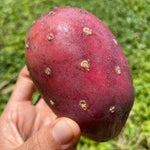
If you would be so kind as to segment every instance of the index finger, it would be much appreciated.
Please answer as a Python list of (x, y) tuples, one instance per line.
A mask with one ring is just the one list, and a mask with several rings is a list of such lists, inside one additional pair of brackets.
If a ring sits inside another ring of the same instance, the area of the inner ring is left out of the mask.
[(27, 67), (25, 66), (20, 73), (14, 89), (12, 94), (10, 98), (10, 101), (31, 101), (32, 96), (34, 91), (34, 85), (29, 75), (29, 73)]

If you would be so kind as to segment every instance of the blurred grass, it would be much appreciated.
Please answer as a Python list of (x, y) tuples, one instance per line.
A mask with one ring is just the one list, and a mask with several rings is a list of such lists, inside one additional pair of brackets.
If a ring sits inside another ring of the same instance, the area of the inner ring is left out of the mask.
[[(150, 0), (91, 0), (93, 1), (87, 0), (70, 1), (62, 0), (31, 0), (33, 1), (27, 0), (22, 1), (18, 0), (1, 0), (0, 3), (0, 84), (4, 83), (4, 82), (9, 80), (12, 75), (16, 72), (19, 72), (25, 64), (24, 53), (24, 43), (26, 32), (34, 20), (44, 13), (48, 12), (50, 10), (55, 7), (64, 6), (70, 6), (79, 7), (88, 10), (99, 18), (109, 27), (116, 37), (120, 44), (127, 59), (130, 66), (132, 72), (135, 89), (135, 103), (125, 127), (122, 131), (120, 135), (115, 139), (104, 143), (98, 143), (94, 142), (82, 137), (78, 146), (79, 150), (150, 150), (150, 110), (149, 112), (150, 104), (150, 41), (149, 43), (150, 35)], [(16, 77), (14, 77), (9, 83), (0, 90), (0, 112), (1, 114), (9, 98), (13, 86), (16, 81)], [(34, 95), (34, 100), (37, 98), (38, 94), (37, 91)]]

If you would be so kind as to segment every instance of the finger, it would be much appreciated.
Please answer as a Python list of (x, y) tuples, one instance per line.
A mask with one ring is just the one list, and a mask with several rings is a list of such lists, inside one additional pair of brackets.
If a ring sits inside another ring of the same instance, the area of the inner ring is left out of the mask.
[(45, 116), (47, 116), (51, 117), (53, 121), (56, 120), (57, 116), (56, 115), (52, 110), (51, 108), (50, 110), (50, 108), (44, 100), (43, 98), (39, 98), (37, 104), (36, 102), (35, 106), (38, 112), (40, 112), (44, 110), (45, 114)]
[(16, 84), (10, 99), (10, 101), (30, 101), (32, 97), (34, 89), (34, 85), (30, 77), (29, 78), (29, 73), (26, 66), (25, 66), (20, 73)]
[(35, 150), (39, 149), (46, 150), (67, 150), (72, 148), (73, 146), (78, 140), (80, 136), (80, 129), (78, 125), (72, 120), (67, 118), (58, 118), (60, 119), (56, 119), (55, 123), (52, 125), (46, 126), (40, 129), (39, 132), (38, 132), (29, 139), (22, 145), (17, 149), (15, 150)]
[(72, 146), (70, 150), (77, 150), (78, 140), (76, 144), (74, 144), (73, 148)]

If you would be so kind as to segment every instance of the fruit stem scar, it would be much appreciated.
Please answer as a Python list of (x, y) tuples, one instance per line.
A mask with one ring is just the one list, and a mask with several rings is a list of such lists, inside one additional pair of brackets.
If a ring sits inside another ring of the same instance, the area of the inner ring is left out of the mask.
[(84, 27), (83, 30), (84, 33), (86, 33), (86, 35), (91, 35), (92, 33), (92, 29), (88, 28), (89, 27)]
[(88, 108), (86, 101), (84, 100), (80, 100), (79, 104), (83, 110), (87, 110), (87, 106)]
[(45, 71), (45, 72), (49, 77), (51, 74), (51, 69), (50, 68), (46, 68)]

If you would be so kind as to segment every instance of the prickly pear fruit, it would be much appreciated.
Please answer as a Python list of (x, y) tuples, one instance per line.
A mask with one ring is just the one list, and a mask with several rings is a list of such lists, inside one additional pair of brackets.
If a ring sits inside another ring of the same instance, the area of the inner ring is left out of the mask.
[(37, 89), (46, 102), (59, 117), (63, 116), (72, 118), (74, 120), (78, 123), (81, 129), (82, 135), (87, 137), (96, 141), (106, 141), (117, 136), (120, 132), (126, 121), (133, 104), (134, 94), (132, 79), (129, 67), (125, 57), (116, 39), (109, 29), (97, 17), (86, 11), (78, 8), (66, 7), (59, 7), (61, 8), (56, 8), (49, 12), (43, 15), (37, 20), (33, 24), (27, 32), (25, 43), (25, 53), (26, 61), (31, 77), (34, 82)]

